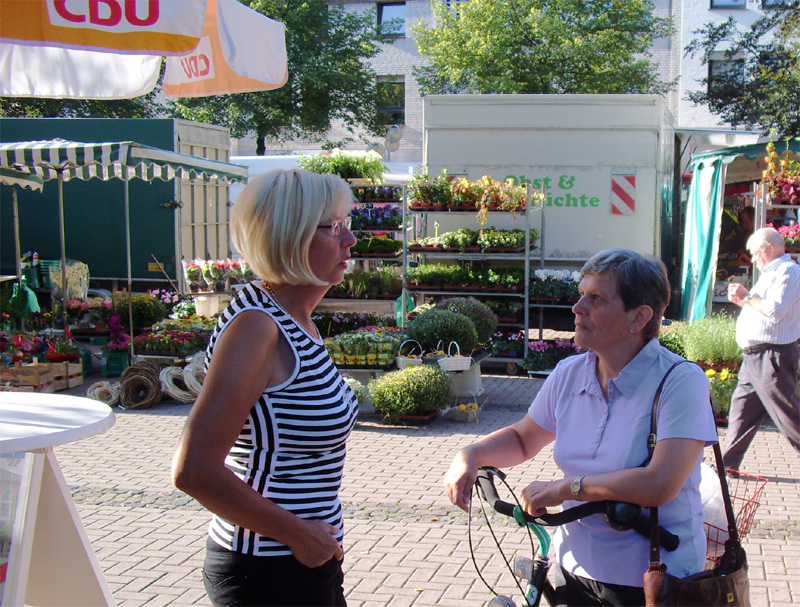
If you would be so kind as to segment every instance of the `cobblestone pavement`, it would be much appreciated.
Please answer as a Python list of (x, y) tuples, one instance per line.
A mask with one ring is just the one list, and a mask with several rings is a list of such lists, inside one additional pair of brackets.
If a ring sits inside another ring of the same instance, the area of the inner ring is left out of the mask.
[[(357, 424), (350, 441), (342, 498), (346, 515), (346, 589), (349, 606), (484, 606), (492, 596), (480, 580), (470, 559), (467, 516), (450, 505), (442, 492), (442, 478), (455, 451), (475, 438), (519, 419), (541, 383), (538, 379), (484, 375), (483, 409), (477, 423), (456, 423), (444, 418), (421, 428), (387, 427), (368, 416)], [(119, 606), (208, 605), (199, 573), (209, 515), (195, 502), (172, 487), (169, 475), (171, 455), (190, 406), (165, 402), (147, 411), (116, 411), (116, 424), (109, 432), (55, 450), (100, 563)], [(742, 466), (744, 471), (769, 478), (754, 524), (745, 542), (750, 564), (752, 605), (779, 607), (800, 603), (800, 457), (772, 427), (760, 431)], [(479, 514), (473, 513), (472, 542), (482, 575), (500, 593), (511, 594), (519, 604), (521, 599)], [(509, 472), (511, 487), (520, 488), (524, 479), (553, 479), (559, 476), (548, 451)], [(493, 518), (496, 534), (507, 554), (525, 553), (526, 533), (506, 521)]]

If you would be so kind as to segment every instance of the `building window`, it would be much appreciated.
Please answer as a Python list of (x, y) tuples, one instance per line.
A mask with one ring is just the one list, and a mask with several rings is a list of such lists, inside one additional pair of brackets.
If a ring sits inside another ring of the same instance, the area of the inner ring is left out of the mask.
[(377, 22), (380, 33), (395, 36), (405, 36), (405, 2), (396, 2), (392, 3), (379, 3), (377, 6)]
[(710, 6), (712, 9), (717, 8), (739, 8), (746, 9), (746, 0), (710, 0)]
[(794, 7), (798, 4), (796, 0), (762, 0), (761, 5), (763, 9), (785, 9)]
[(405, 125), (405, 83), (403, 77), (391, 77), (379, 77), (376, 87), (377, 97), (377, 103), (378, 123), (382, 125)]
[(709, 63), (708, 90), (710, 94), (718, 95), (728, 93), (732, 94), (742, 86), (744, 79), (744, 61), (735, 59), (711, 59)]

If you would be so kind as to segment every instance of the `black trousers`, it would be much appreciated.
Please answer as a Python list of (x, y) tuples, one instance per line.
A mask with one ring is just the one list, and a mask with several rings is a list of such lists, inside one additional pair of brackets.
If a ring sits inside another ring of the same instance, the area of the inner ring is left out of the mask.
[(796, 451), (800, 452), (800, 399), (797, 392), (797, 375), (800, 358), (800, 344), (794, 343), (771, 346), (758, 352), (743, 355), (743, 360), (739, 373), (737, 386), (732, 396), (725, 450), (723, 457), (725, 467), (739, 470), (745, 454), (768, 414)]
[(203, 569), (203, 582), (210, 600), (215, 607), (254, 607), (259, 606), (282, 607), (347, 607), (344, 595), (342, 562), (332, 559), (320, 567), (310, 568), (301, 564), (292, 556), (279, 556), (271, 557), (246, 555), (221, 549), (209, 539)]
[(555, 577), (554, 584), (557, 606), (563, 607), (611, 606), (616, 607), (641, 607), (645, 605), (644, 592), (643, 587), (637, 587), (604, 583), (573, 575), (559, 566), (555, 570)]

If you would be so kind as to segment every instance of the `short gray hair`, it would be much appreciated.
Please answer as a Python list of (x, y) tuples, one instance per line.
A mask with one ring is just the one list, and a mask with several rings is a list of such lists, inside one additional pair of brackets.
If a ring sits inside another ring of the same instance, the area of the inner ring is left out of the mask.
[(663, 315), (670, 300), (670, 287), (666, 267), (662, 261), (652, 255), (643, 255), (627, 249), (610, 249), (599, 252), (591, 257), (584, 265), (581, 271), (581, 278), (587, 274), (596, 275), (611, 272), (617, 277), (619, 293), (626, 311), (645, 305), (649, 306), (653, 311), (653, 317), (644, 328), (642, 335), (648, 339), (658, 336)]
[(779, 251), (785, 251), (785, 242), (782, 235), (774, 228), (770, 227), (766, 227), (756, 230), (748, 239), (746, 245), (747, 250), (754, 254), (763, 244), (770, 244)]

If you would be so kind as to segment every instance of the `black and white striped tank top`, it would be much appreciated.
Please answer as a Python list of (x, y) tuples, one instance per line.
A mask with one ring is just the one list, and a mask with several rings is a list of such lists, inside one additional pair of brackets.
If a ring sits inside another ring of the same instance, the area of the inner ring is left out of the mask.
[[(323, 521), (340, 529), (337, 541), (342, 544), (343, 530), (342, 508), (338, 496), (342, 478), (346, 450), (345, 442), (355, 423), (357, 411), (356, 397), (335, 366), (322, 341), (314, 338), (294, 321), (261, 287), (252, 282), (242, 289), (221, 315), (209, 343), (206, 356), (206, 367), (213, 355), (214, 347), (220, 335), (237, 315), (246, 310), (262, 311), (273, 319), (291, 346), (296, 358), (294, 372), (286, 382), (266, 389), (250, 411), (240, 434), (226, 458), (225, 464), (249, 485), (276, 504), (304, 519)], [(222, 548), (250, 555), (269, 556), (291, 555), (289, 548), (278, 541), (233, 524), (215, 515), (209, 527), (209, 537)]]

